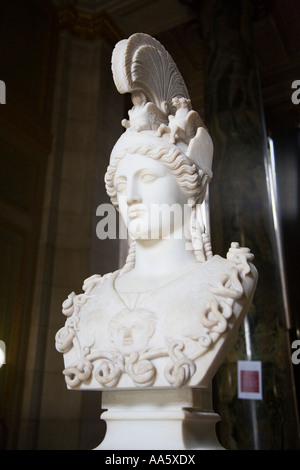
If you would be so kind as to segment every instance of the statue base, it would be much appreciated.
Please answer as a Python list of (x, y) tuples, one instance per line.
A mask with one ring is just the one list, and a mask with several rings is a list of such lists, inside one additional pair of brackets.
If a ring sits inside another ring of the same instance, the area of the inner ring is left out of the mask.
[(107, 430), (104, 440), (94, 450), (182, 450), (224, 450), (217, 439), (215, 427), (220, 418), (211, 408), (211, 391), (207, 389), (154, 389), (152, 390), (133, 390), (103, 391), (102, 396), (102, 409), (108, 408), (101, 414), (107, 425)]

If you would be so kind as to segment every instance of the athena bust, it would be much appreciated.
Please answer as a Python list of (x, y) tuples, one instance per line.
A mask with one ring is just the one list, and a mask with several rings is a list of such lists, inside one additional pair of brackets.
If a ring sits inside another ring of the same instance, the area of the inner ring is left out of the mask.
[(120, 389), (182, 387), (206, 387), (211, 381), (249, 308), (257, 282), (257, 272), (252, 264), (253, 256), (248, 248), (240, 247), (237, 242), (232, 243), (225, 259), (213, 253), (203, 214), (203, 204), (212, 173), (213, 142), (200, 116), (194, 111), (183, 80), (171, 57), (159, 42), (147, 35), (138, 33), (118, 43), (113, 51), (112, 68), (115, 85), (120, 93), (131, 93), (133, 106), (122, 123), (125, 130), (113, 148), (105, 178), (106, 189), (112, 203), (123, 216), (131, 242), (125, 266), (115, 272), (103, 275), (94, 275), (84, 281), (82, 294), (72, 292), (63, 304), (63, 313), (67, 318), (64, 326), (56, 335), (56, 349), (64, 355), (65, 368), (63, 372), (68, 387), (74, 389)]

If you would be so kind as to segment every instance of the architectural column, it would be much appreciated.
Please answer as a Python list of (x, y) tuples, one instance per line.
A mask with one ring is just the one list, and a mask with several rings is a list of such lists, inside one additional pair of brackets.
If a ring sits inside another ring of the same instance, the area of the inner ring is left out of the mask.
[[(210, 188), (211, 230), (213, 250), (215, 254), (225, 255), (232, 241), (237, 241), (243, 246), (249, 247), (255, 256), (254, 263), (259, 272), (259, 280), (253, 304), (235, 345), (229, 352), (214, 381), (215, 409), (222, 417), (218, 430), (221, 444), (227, 449), (295, 449), (298, 445), (298, 435), (297, 414), (291, 360), (291, 347), (287, 333), (288, 326), (283, 301), (277, 250), (275, 241), (276, 235), (272, 217), (265, 166), (267, 147), (259, 83), (259, 79), (252, 40), (253, 2), (245, 0), (203, 0), (199, 14), (204, 51), (205, 120), (213, 139), (215, 148), (213, 169), (214, 175)], [(237, 395), (237, 360), (253, 360), (262, 362), (263, 400), (240, 400)]]

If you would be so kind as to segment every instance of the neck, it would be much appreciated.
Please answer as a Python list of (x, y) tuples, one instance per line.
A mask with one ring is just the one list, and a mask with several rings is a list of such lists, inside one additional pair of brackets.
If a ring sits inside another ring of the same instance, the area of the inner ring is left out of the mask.
[(173, 274), (177, 271), (182, 271), (196, 262), (193, 250), (187, 249), (185, 238), (179, 239), (172, 239), (146, 240), (136, 240), (136, 250), (135, 271), (137, 275), (146, 276), (161, 276), (169, 274)]

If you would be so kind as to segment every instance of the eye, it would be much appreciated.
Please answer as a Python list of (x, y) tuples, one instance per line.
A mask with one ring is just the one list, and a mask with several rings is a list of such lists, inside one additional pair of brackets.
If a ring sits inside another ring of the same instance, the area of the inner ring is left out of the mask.
[(138, 331), (143, 330), (143, 326), (139, 324), (135, 324), (132, 326), (132, 330)]
[(115, 184), (115, 188), (118, 193), (123, 192), (126, 188), (126, 181), (127, 180), (122, 179), (118, 180)]
[(158, 175), (152, 172), (145, 172), (141, 174), (140, 178), (142, 182), (148, 183), (152, 182), (158, 178)]
[(125, 190), (126, 188), (126, 183), (124, 182), (120, 183), (119, 183), (116, 188), (117, 192), (121, 192)]

